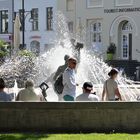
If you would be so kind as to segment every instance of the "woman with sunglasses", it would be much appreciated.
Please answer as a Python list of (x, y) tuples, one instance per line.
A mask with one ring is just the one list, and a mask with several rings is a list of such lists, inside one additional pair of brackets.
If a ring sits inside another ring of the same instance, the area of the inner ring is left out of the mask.
[(63, 83), (64, 87), (63, 92), (63, 97), (64, 101), (74, 101), (76, 96), (76, 86), (77, 86), (75, 78), (75, 71), (77, 63), (77, 60), (74, 58), (69, 58), (68, 63), (68, 67), (65, 71), (63, 75)]

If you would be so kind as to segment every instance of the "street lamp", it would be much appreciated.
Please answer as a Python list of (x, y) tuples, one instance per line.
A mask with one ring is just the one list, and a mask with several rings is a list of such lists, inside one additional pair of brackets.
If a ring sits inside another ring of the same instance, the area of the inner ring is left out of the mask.
[(29, 22), (33, 22), (34, 20), (33, 14), (34, 10), (32, 8), (31, 11), (25, 11), (25, 2), (26, 1), (22, 0), (21, 1), (22, 8), (17, 12), (14, 12), (14, 18), (13, 18), (15, 21), (16, 15), (18, 12), (20, 19), (21, 23), (22, 27), (21, 25), (22, 39), (22, 43), (21, 47), (22, 45), (21, 49), (24, 49), (25, 45), (25, 21), (28, 15), (30, 14), (31, 15), (31, 19), (30, 17)]
[(25, 45), (25, 11), (24, 0), (22, 0), (22, 45), (23, 49)]
[(25, 11), (25, 1), (23, 0), (22, 1), (21, 3), (22, 5), (21, 11), (20, 9), (19, 12), (14, 12), (16, 18), (16, 14), (19, 13), (20, 21), (21, 19), (21, 23), (22, 27), (21, 25), (22, 29), (21, 27), (22, 35), (22, 49), (24, 49), (25, 45), (25, 23), (26, 17), (30, 14), (31, 14), (31, 18), (30, 18), (29, 22), (32, 22), (33, 21), (32, 17), (33, 19), (32, 15), (33, 13), (33, 9), (30, 11)]

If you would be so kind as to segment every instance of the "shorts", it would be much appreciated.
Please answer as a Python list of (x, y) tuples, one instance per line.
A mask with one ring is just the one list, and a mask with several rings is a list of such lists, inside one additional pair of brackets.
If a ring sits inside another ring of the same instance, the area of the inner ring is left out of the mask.
[(70, 96), (71, 95), (66, 95), (63, 97), (64, 101), (74, 101), (74, 97)]

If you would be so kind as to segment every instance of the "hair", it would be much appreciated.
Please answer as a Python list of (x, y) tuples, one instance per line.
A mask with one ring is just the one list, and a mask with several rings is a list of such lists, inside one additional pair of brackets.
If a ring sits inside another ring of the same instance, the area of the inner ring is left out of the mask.
[(83, 86), (83, 89), (87, 92), (89, 93), (93, 90), (93, 86), (91, 82), (85, 82)]
[(1, 77), (0, 79), (0, 89), (4, 89), (6, 86), (4, 81)]
[(64, 58), (65, 61), (68, 61), (70, 57), (69, 55), (65, 55)]
[(34, 87), (34, 82), (31, 80), (27, 80), (25, 83), (25, 88), (32, 87)]
[(107, 74), (111, 77), (119, 73), (117, 69), (113, 69)]
[(76, 61), (77, 63), (77, 59), (73, 57), (71, 57), (67, 60), (70, 62), (71, 61)]
[(75, 42), (77, 41), (73, 38), (69, 41), (74, 42)]

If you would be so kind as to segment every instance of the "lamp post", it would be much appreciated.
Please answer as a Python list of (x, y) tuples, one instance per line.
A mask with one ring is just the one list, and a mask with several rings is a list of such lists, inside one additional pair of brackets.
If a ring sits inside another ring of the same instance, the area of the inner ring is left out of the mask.
[[(22, 37), (22, 41), (21, 45), (22, 43), (22, 48), (19, 49), (24, 49), (25, 45), (25, 21), (28, 15), (31, 14), (32, 15), (33, 9), (30, 11), (25, 11), (25, 0), (21, 0), (21, 8), (18, 12), (14, 12), (13, 18), (15, 21), (16, 15), (17, 14), (18, 14), (21, 22), (22, 27), (21, 25), (22, 29), (21, 27), (22, 31), (21, 29)], [(29, 21), (30, 23), (32, 21), (32, 17), (31, 17)]]
[(25, 9), (24, 0), (22, 0), (22, 45), (23, 49), (25, 45)]

